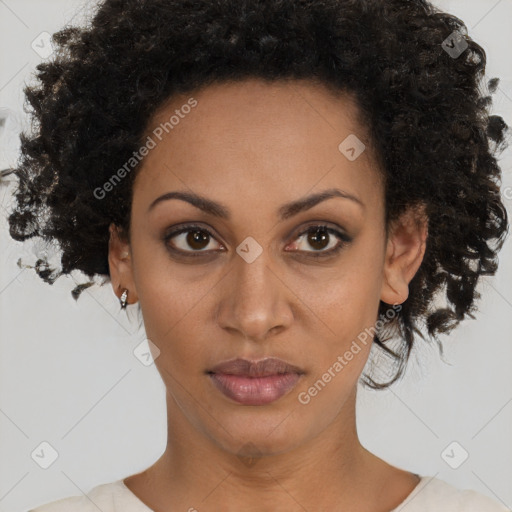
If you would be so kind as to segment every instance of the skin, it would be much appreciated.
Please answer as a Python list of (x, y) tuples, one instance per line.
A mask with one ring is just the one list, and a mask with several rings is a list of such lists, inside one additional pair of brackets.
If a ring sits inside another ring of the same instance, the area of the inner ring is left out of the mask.
[[(129, 489), (153, 511), (185, 510), (212, 511), (293, 511), (342, 509), (388, 511), (399, 505), (419, 482), (418, 476), (390, 465), (366, 450), (358, 440), (355, 417), (357, 384), (370, 352), (370, 343), (360, 344), (361, 350), (308, 404), (301, 404), (297, 396), (312, 386), (364, 330), (376, 324), (379, 300), (391, 305), (406, 301), (409, 283), (422, 262), (427, 234), (426, 222), (408, 210), (391, 226), (387, 239), (384, 224), (384, 185), (352, 95), (335, 93), (319, 83), (299, 80), (270, 84), (254, 78), (242, 82), (211, 85), (192, 94), (174, 96), (160, 108), (148, 126), (148, 135), (192, 97), (199, 102), (145, 157), (134, 184), (130, 244), (112, 223), (110, 227), (109, 261), (112, 286), (118, 298), (127, 287), (129, 305), (139, 301), (147, 336), (160, 352), (154, 361), (167, 389), (168, 438), (165, 452), (151, 467), (124, 480)], [(259, 359), (269, 356), (279, 357), (305, 371), (296, 387), (275, 402), (261, 406), (246, 406), (230, 400), (215, 388), (205, 371), (222, 361), (236, 357)], [(226, 205), (231, 214), (230, 220), (217, 218), (180, 199), (164, 200), (148, 212), (152, 200), (169, 191), (194, 192)], [(277, 209), (284, 204), (333, 187), (355, 195), (362, 203), (337, 196), (281, 221)], [(214, 235), (195, 247), (187, 243), (186, 232), (166, 242), (162, 239), (171, 227), (193, 222)], [(333, 235), (316, 248), (301, 232), (324, 221), (353, 238), (347, 244)], [(366, 144), (366, 149), (355, 161), (349, 161), (337, 147), (351, 133)], [(250, 235), (261, 247), (262, 253), (249, 264), (235, 249)], [(345, 244), (337, 254), (315, 260), (311, 254), (329, 250), (340, 243)], [(187, 253), (209, 251), (196, 258), (173, 255), (167, 247), (173, 246)]]

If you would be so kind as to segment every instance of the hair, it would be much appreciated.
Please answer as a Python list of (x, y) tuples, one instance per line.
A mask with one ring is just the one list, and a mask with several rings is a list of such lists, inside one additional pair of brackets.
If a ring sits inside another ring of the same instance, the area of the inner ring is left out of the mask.
[[(508, 146), (505, 135), (508, 128), (502, 117), (490, 114), (491, 97), (498, 85), (498, 78), (484, 83), (486, 51), (468, 36), (464, 22), (422, 0), (103, 0), (87, 26), (67, 26), (53, 35), (54, 56), (37, 66), (36, 82), (23, 88), (32, 118), (32, 134), (20, 133), (21, 153), (16, 170), (18, 181), (13, 212), (9, 216), (10, 236), (18, 242), (37, 236), (60, 247), (60, 270), (50, 267), (47, 260), (39, 258), (34, 267), (39, 276), (51, 285), (59, 276), (79, 269), (90, 278), (109, 275), (108, 256), (109, 224), (114, 222), (129, 239), (133, 184), (140, 163), (101, 200), (94, 194), (143, 144), (143, 134), (156, 111), (174, 94), (194, 91), (212, 84), (254, 77), (266, 80), (316, 80), (334, 90), (353, 94), (385, 182), (385, 228), (407, 208), (423, 204), (428, 220), (428, 235), (423, 262), (409, 285), (409, 297), (372, 340), (396, 365), (396, 375), (386, 383), (379, 383), (365, 375), (362, 382), (373, 389), (385, 389), (402, 375), (416, 337), (436, 341), (442, 354), (439, 334), (448, 332), (467, 316), (474, 318), (477, 283), (481, 275), (493, 275), (497, 269), (497, 256), (508, 230), (507, 213), (500, 197), (501, 172), (495, 154)], [(75, 299), (93, 280), (72, 290)], [(460, 55), (449, 54), (455, 35)], [(384, 317), (390, 306), (380, 301), (379, 314)], [(385, 344), (393, 337), (401, 344), (394, 350)], [(419, 330), (426, 327), (428, 338)]]

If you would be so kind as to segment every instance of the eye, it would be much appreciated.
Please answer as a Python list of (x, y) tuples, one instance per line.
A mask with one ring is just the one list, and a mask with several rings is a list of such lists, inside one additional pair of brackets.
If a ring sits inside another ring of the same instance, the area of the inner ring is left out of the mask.
[[(298, 236), (299, 244), (295, 243), (294, 245), (299, 247), (298, 252), (312, 253), (307, 256), (318, 257), (330, 256), (338, 252), (344, 245), (352, 240), (349, 236), (337, 229), (331, 228), (326, 225), (314, 225), (309, 227), (297, 235)], [(309, 251), (302, 248), (308, 245), (313, 248), (313, 251)], [(334, 238), (333, 240), (332, 234), (338, 239), (338, 244)], [(329, 249), (325, 250), (326, 246)]]
[[(190, 225), (182, 227), (167, 234), (164, 238), (165, 243), (172, 251), (182, 253), (190, 253), (186, 255), (198, 256), (201, 254), (193, 254), (195, 253), (210, 252), (210, 250), (205, 250), (214, 238), (210, 231), (203, 227), (194, 225)], [(195, 249), (191, 251), (186, 248)], [(169, 243), (173, 240), (172, 244)]]
[[(312, 225), (298, 234), (296, 238), (300, 243), (295, 242), (295, 246), (299, 246), (298, 252), (305, 252), (312, 257), (319, 257), (330, 256), (336, 253), (347, 243), (351, 242), (353, 239), (340, 230), (324, 225)], [(208, 247), (215, 238), (213, 234), (207, 229), (198, 225), (187, 225), (173, 230), (164, 237), (164, 241), (169, 249), (173, 252), (193, 257), (202, 255), (202, 253), (209, 253), (216, 250), (215, 247), (208, 249)], [(312, 251), (302, 248), (308, 244), (313, 247)], [(332, 238), (332, 234), (338, 239), (337, 245)], [(324, 249), (330, 246), (329, 250)], [(224, 247), (220, 243), (219, 247)], [(292, 248), (292, 253), (296, 250)]]

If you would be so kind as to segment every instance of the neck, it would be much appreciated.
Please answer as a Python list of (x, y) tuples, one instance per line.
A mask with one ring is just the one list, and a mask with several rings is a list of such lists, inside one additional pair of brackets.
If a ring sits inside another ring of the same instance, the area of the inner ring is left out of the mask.
[(155, 511), (172, 509), (221, 511), (225, 512), (254, 509), (259, 511), (336, 509), (341, 505), (359, 509), (366, 498), (370, 501), (377, 491), (373, 477), (381, 472), (385, 463), (371, 454), (361, 446), (357, 435), (355, 417), (356, 387), (354, 392), (341, 409), (336, 419), (320, 434), (291, 449), (279, 452), (263, 452), (256, 445), (248, 443), (244, 451), (229, 450), (221, 446), (191, 424), (171, 396), (167, 395), (168, 429), (168, 440), (166, 449), (158, 461), (141, 475), (136, 485), (131, 486), (137, 494), (137, 485), (146, 490), (137, 495), (150, 496), (143, 501)]

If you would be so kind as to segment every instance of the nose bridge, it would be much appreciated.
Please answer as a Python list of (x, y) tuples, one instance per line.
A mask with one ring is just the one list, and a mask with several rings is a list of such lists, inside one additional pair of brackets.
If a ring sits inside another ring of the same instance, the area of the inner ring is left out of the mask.
[(246, 240), (238, 246), (236, 255), (232, 263), (234, 267), (227, 277), (230, 281), (222, 295), (219, 318), (222, 327), (236, 330), (245, 337), (257, 340), (265, 338), (270, 330), (288, 325), (292, 318), (292, 314), (287, 303), (285, 288), (276, 274), (271, 253), (251, 240)]

